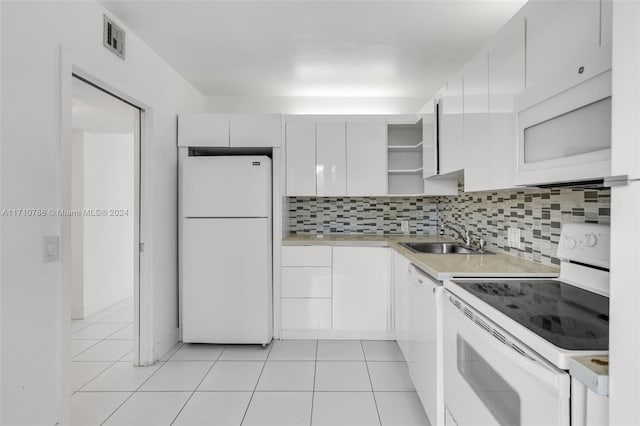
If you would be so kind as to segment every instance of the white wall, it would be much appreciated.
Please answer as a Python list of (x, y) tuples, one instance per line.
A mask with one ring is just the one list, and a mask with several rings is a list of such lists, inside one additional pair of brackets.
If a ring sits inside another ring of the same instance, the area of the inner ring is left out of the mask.
[[(2, 154), (0, 169), (0, 202), (3, 208), (39, 208), (56, 207), (62, 190), (59, 177), (68, 171), (59, 170), (61, 146), (61, 79), (69, 76), (60, 76), (62, 48), (104, 75), (123, 91), (141, 99), (152, 109), (152, 125), (143, 155), (150, 157), (151, 170), (146, 178), (150, 191), (152, 221), (146, 232), (154, 238), (148, 242), (145, 261), (152, 266), (148, 278), (153, 284), (153, 332), (158, 351), (176, 340), (177, 281), (176, 112), (202, 111), (204, 98), (132, 33), (127, 32), (127, 59), (123, 61), (102, 47), (103, 7), (94, 2), (2, 2), (1, 24)], [(25, 425), (68, 423), (68, 377), (63, 376), (69, 350), (61, 347), (62, 321), (62, 300), (70, 297), (68, 283), (61, 283), (61, 267), (59, 263), (41, 263), (41, 236), (59, 234), (64, 218), (48, 216), (39, 217), (2, 217), (1, 268), (2, 299), (1, 303), (1, 405), (0, 424)]]
[(261, 97), (239, 96), (217, 96), (206, 98), (206, 104), (205, 108), (207, 112), (258, 113), (311, 114), (415, 114), (426, 101), (426, 97), (404, 98), (369, 98), (347, 97)]
[[(612, 426), (640, 425), (640, 265), (638, 257), (640, 250), (640, 180), (629, 185), (611, 188), (611, 258), (610, 343), (610, 394), (609, 421)], [(636, 1), (613, 0), (612, 88), (612, 175), (628, 174), (630, 178), (638, 179), (640, 175), (639, 139), (640, 131), (640, 3)]]
[(134, 274), (134, 149), (135, 138), (133, 134), (99, 134), (84, 132), (84, 185), (83, 208), (92, 210), (103, 209), (107, 211), (118, 210), (127, 211), (125, 216), (100, 216), (84, 215), (83, 220), (83, 288), (83, 309), (85, 317), (112, 305), (122, 300), (133, 296)]
[[(82, 319), (85, 317), (84, 304), (84, 218), (81, 216), (71, 218), (71, 262), (72, 266), (71, 275), (71, 319)], [(72, 186), (71, 191), (71, 210), (81, 211), (84, 207), (84, 132), (80, 129), (74, 129), (72, 134), (71, 165)]]

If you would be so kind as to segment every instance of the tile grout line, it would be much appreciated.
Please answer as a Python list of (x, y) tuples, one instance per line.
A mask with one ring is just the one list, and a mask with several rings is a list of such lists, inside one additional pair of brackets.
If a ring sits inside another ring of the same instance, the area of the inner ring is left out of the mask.
[(196, 392), (199, 387), (205, 379), (207, 377), (222, 355), (222, 354), (226, 349), (226, 345), (207, 371), (203, 376), (194, 389), (191, 394), (187, 399), (174, 418), (169, 425), (173, 425), (193, 396)]
[(380, 415), (376, 398), (370, 373), (366, 353), (364, 349), (364, 345), (362, 340), (360, 340), (361, 347), (363, 352), (363, 355), (365, 360), (365, 364), (370, 383), (372, 396), (374, 401), (374, 403), (380, 426), (382, 426), (381, 418)]
[[(126, 324), (122, 327), (112, 333), (101, 339), (94, 339), (99, 341), (88, 347), (82, 351), (71, 357), (71, 364), (73, 365), (74, 362), (111, 362), (111, 364), (101, 371), (95, 376), (81, 386), (77, 389), (72, 391), (70, 395), (73, 395), (80, 391), (86, 386), (102, 374), (130, 352), (132, 351), (129, 351), (114, 361), (109, 360), (103, 361), (74, 361), (74, 358), (78, 356), (92, 348), (102, 342), (109, 339), (107, 338), (120, 331), (131, 324), (133, 324), (133, 320), (132, 322)], [(87, 326), (73, 333), (71, 340), (95, 340), (93, 339), (73, 339), (73, 334), (91, 325), (100, 324), (102, 324), (97, 321), (87, 324)], [(112, 339), (115, 340), (132, 340), (130, 339)], [(102, 311), (108, 310), (110, 308), (106, 308)], [(118, 302), (118, 304), (122, 302)]]
[[(163, 361), (160, 361), (160, 364), (156, 370), (150, 374), (148, 378), (143, 381), (124, 401), (115, 408), (107, 418), (100, 423), (101, 426), (105, 424), (127, 401), (136, 393), (137, 393), (142, 386), (149, 380), (166, 364), (167, 360)], [(179, 350), (183, 345), (180, 345)], [(174, 352), (171, 356), (172, 356), (176, 353)]]
[[(100, 376), (106, 371), (112, 367), (117, 363), (120, 361), (115, 360), (117, 361), (107, 361), (105, 362), (110, 362), (112, 363), (102, 370), (95, 376), (81, 386), (76, 390), (72, 392), (72, 395), (78, 392), (85, 392), (87, 391), (82, 391), (83, 388), (92, 382)], [(102, 362), (100, 361), (93, 361), (96, 362)]]
[[(96, 343), (88, 347), (75, 355), (71, 358), (71, 362), (73, 362), (76, 357), (80, 355), (104, 341), (111, 340), (116, 340), (120, 341), (121, 340), (134, 340), (132, 339), (107, 339), (110, 335), (106, 337), (101, 339), (70, 339), (73, 340), (98, 340)], [(77, 362), (109, 362), (112, 360), (103, 360), (83, 361), (79, 360), (81, 361), (74, 361)], [(132, 350), (128, 351), (116, 360), (116, 362), (129, 353)], [(121, 330), (116, 330), (113, 334), (117, 333), (117, 332)]]
[[(74, 362), (74, 358), (89, 350), (90, 349), (106, 340), (134, 340), (132, 339), (108, 339), (109, 337), (125, 328), (131, 324), (133, 324), (133, 317), (132, 322), (124, 324), (122, 327), (109, 334), (105, 337), (101, 339), (73, 339), (73, 335), (83, 329), (81, 329), (71, 334), (71, 340), (98, 340), (97, 342), (78, 353), (71, 358), (71, 362)], [(99, 320), (86, 325), (87, 327), (91, 325), (102, 324), (112, 324), (110, 323), (100, 323)], [(116, 362), (129, 353), (129, 351), (121, 357), (116, 360)], [(115, 324), (121, 324), (120, 322)], [(106, 363), (111, 360), (107, 360)]]
[[(137, 390), (133, 390), (135, 391), (131, 391), (130, 395), (109, 414), (100, 424), (100, 426), (104, 425), (128, 400), (136, 394)], [(135, 389), (138, 389), (155, 374), (162, 366), (163, 364), (167, 362), (165, 361), (154, 372), (139, 386)]]
[[(244, 423), (247, 414), (252, 401), (259, 383), (262, 375), (266, 366), (267, 361), (269, 358), (273, 346), (270, 346), (269, 351), (266, 358), (265, 359), (260, 373), (257, 380), (246, 408), (240, 423), (240, 426)], [(273, 344), (273, 339), (270, 344), (270, 345)]]
[(316, 338), (316, 347), (314, 361), (314, 375), (312, 391), (311, 411), (310, 416), (310, 426), (313, 424), (313, 412), (315, 396), (315, 388), (317, 369), (317, 358), (319, 342)]

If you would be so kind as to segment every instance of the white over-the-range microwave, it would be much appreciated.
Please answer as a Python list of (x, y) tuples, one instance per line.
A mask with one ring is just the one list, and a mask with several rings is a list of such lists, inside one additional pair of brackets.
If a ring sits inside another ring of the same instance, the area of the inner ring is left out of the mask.
[(514, 179), (516, 185), (529, 186), (542, 186), (563, 183), (577, 184), (599, 182), (611, 176), (611, 83), (611, 48), (602, 47), (579, 65), (554, 76), (543, 84), (528, 89), (516, 99), (517, 121), (517, 161)]

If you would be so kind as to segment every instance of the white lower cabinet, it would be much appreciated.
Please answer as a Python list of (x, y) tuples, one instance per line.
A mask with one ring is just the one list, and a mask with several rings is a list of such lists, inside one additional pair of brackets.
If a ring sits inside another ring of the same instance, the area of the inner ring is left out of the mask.
[(425, 411), (432, 425), (443, 425), (443, 396), (442, 355), (442, 338), (440, 309), (442, 296), (442, 287), (440, 282), (433, 279), (412, 265), (409, 271), (408, 293), (409, 307), (408, 353), (407, 360), (409, 368), (409, 373)]
[(319, 246), (287, 246), (282, 248), (282, 294), (281, 304), (282, 338), (338, 338), (361, 339), (389, 339), (394, 337), (390, 331), (391, 309), (390, 303), (391, 297), (390, 249), (383, 247), (335, 247)]
[(285, 298), (331, 298), (332, 294), (331, 281), (331, 267), (285, 267), (282, 271), (282, 296)]
[(331, 280), (332, 248), (328, 246), (291, 246), (282, 248), (282, 299), (281, 307), (282, 329), (303, 330), (314, 330), (331, 329), (332, 322), (331, 309), (332, 285)]
[(333, 247), (333, 328), (337, 330), (384, 331), (389, 330), (390, 272), (390, 260), (389, 249), (380, 247)]
[(405, 359), (408, 357), (409, 343), (409, 269), (411, 265), (409, 260), (395, 251), (392, 251), (392, 276), (393, 294), (394, 332), (395, 338)]
[(310, 330), (331, 329), (331, 299), (295, 298), (286, 298), (282, 300), (282, 325), (283, 329), (305, 329)]

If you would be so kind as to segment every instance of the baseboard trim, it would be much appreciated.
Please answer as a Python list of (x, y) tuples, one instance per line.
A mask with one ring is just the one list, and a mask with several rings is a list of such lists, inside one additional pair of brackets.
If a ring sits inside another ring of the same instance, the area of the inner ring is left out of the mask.
[(354, 330), (306, 330), (284, 329), (281, 332), (281, 339), (285, 340), (288, 339), (313, 340), (318, 339), (339, 339), (372, 340), (395, 340), (395, 336), (393, 332), (389, 331)]

